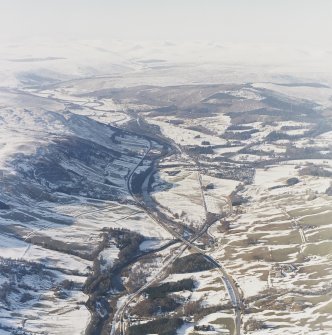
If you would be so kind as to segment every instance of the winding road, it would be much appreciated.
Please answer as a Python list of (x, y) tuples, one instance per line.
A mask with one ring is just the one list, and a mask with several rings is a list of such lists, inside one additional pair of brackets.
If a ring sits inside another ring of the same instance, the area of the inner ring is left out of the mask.
[[(184, 237), (172, 228), (173, 222), (164, 215), (156, 210), (155, 208), (151, 209), (147, 204), (136, 196), (132, 190), (132, 178), (136, 170), (143, 162), (151, 150), (152, 145), (149, 139), (150, 144), (148, 149), (142, 157), (140, 161), (127, 177), (127, 187), (129, 192), (133, 198), (152, 220), (168, 232), (175, 238), (182, 242), (175, 253), (172, 256), (159, 270), (155, 277), (135, 292), (127, 296), (115, 313), (113, 317), (111, 335), (126, 335), (126, 311), (130, 303), (145, 290), (145, 289), (161, 280), (165, 275), (165, 271), (176, 259), (182, 255), (184, 251), (188, 248), (204, 256), (206, 260), (214, 264), (219, 271), (221, 280), (222, 280), (228, 293), (231, 304), (234, 310), (235, 318), (235, 331), (234, 335), (241, 335), (241, 318), (242, 300), (238, 289), (234, 281), (222, 265), (205, 250), (203, 250), (193, 243), (204, 234), (212, 224), (219, 219), (215, 219), (212, 221), (207, 218), (201, 229), (189, 240)], [(202, 187), (202, 182), (200, 172), (199, 173), (199, 181), (200, 183), (204, 207), (207, 213), (207, 208)], [(140, 119), (137, 119), (138, 127), (141, 127)], [(229, 198), (225, 197), (227, 204), (230, 203)], [(180, 150), (178, 148), (172, 148), (173, 150)], [(142, 190), (142, 192), (149, 192), (146, 190)], [(232, 206), (230, 205), (230, 211), (232, 211)], [(158, 135), (158, 141), (160, 141), (160, 137)], [(151, 174), (146, 177), (150, 178)], [(145, 182), (146, 186), (149, 183)]]

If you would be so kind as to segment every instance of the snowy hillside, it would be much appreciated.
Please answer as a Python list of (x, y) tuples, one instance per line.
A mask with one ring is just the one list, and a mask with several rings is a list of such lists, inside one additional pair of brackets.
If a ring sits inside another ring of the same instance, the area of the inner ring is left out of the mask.
[[(84, 332), (91, 317), (85, 305), (88, 298), (82, 291), (84, 283), (91, 274), (96, 259), (103, 249), (104, 258), (112, 251), (111, 258), (107, 257), (110, 267), (117, 258), (117, 248), (113, 243), (107, 242), (108, 230), (122, 228), (138, 231), (146, 241), (153, 240), (155, 246), (164, 243), (170, 236), (159, 231), (131, 201), (126, 182), (130, 173), (135, 169), (151, 146), (158, 150), (157, 144), (148, 140), (114, 128), (85, 116), (72, 113), (61, 103), (19, 92), (1, 91), (0, 148), (0, 185), (1, 189), (0, 208), (0, 223), (1, 227), (0, 244), (1, 265), (0, 286), (2, 296), (0, 306), (0, 324), (4, 334), (21, 327), (29, 332), (42, 331), (57, 334)], [(147, 157), (144, 163), (147, 169), (150, 161)], [(10, 317), (15, 310), (16, 316)], [(55, 324), (62, 325), (54, 328)]]

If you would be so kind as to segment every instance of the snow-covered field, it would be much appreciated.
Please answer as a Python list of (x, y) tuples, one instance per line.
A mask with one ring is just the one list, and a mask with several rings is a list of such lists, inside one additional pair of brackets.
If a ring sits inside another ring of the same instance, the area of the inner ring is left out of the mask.
[[(199, 180), (198, 179), (198, 172), (187, 170), (178, 171), (175, 169), (167, 169), (167, 171), (162, 171), (160, 175), (155, 177), (157, 183), (159, 181), (163, 183), (168, 183), (173, 186), (169, 189), (158, 189), (153, 195), (155, 201), (167, 210), (176, 218), (180, 218), (189, 225), (193, 225), (198, 227), (203, 224), (205, 217), (205, 213)], [(174, 175), (170, 174), (171, 170), (179, 172)]]
[[(294, 334), (307, 333), (328, 334), (331, 321), (329, 292), (332, 275), (330, 264), (331, 258), (329, 237), (331, 232), (332, 199), (325, 193), (330, 184), (330, 178), (324, 177), (299, 176), (296, 166), (307, 161), (303, 160), (256, 170), (256, 176), (253, 184), (245, 188), (244, 194), (250, 198), (249, 204), (243, 205), (242, 213), (233, 214), (230, 218), (231, 226), (229, 231), (221, 234), (214, 230), (215, 234), (219, 235), (221, 246), (215, 253), (234, 277), (242, 291), (248, 308), (258, 308), (244, 317), (244, 322), (248, 321), (251, 316), (271, 327), (267, 332), (258, 331), (253, 333), (280, 334), (292, 324), (290, 333)], [(300, 182), (293, 186), (273, 188), (275, 186), (285, 185), (286, 180), (293, 177), (299, 178)], [(322, 324), (316, 322), (318, 310)]]
[[(159, 126), (163, 134), (167, 137), (175, 139), (177, 144), (182, 145), (201, 145), (202, 141), (207, 141), (213, 145), (221, 145), (226, 143), (225, 140), (207, 134), (203, 135), (201, 132), (184, 128), (180, 126), (173, 125), (166, 121), (160, 121), (153, 118), (152, 124)], [(224, 125), (218, 127), (222, 132)]]

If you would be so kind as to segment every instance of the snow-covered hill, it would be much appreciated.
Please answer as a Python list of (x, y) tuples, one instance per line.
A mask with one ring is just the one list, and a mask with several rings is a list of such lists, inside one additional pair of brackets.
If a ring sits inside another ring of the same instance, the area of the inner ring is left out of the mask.
[(331, 48), (320, 50), (306, 46), (265, 44), (266, 45), (224, 44), (202, 41), (178, 43), (163, 41), (77, 40), (37, 40), (32, 38), (22, 41), (2, 42), (2, 47), (0, 53), (0, 73), (1, 87), (10, 87), (53, 84), (60, 81), (97, 76), (102, 77), (108, 76), (107, 84), (113, 87), (121, 87), (145, 84), (166, 85), (197, 83), (237, 83), (262, 81), (289, 82), (296, 80), (307, 82), (317, 81), (332, 83), (332, 77)]
[[(107, 244), (107, 228), (125, 228), (139, 232), (147, 242), (152, 239), (156, 247), (169, 236), (159, 231), (144, 214), (132, 203), (126, 181), (151, 146), (157, 150), (159, 145), (146, 139), (96, 121), (89, 117), (70, 112), (64, 104), (50, 99), (37, 97), (23, 92), (2, 90), (0, 100), (0, 236), (0, 316), (1, 334), (8, 334), (21, 328), (28, 333), (73, 334), (84, 333), (91, 316), (85, 304), (89, 297), (81, 292), (84, 284), (93, 271), (93, 266), (101, 251), (107, 254), (108, 269), (117, 258), (117, 249), (114, 244)], [(151, 162), (147, 157), (141, 170), (148, 167)]]

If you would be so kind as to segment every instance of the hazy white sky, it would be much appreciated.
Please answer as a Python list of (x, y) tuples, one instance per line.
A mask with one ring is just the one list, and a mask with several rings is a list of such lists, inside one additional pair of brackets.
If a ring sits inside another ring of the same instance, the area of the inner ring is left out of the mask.
[(209, 40), (224, 43), (285, 43), (330, 46), (332, 33), (332, 0), (0, 0), (0, 38), (12, 39), (18, 36), (47, 37), (62, 37), (96, 39), (108, 38), (138, 40)]

